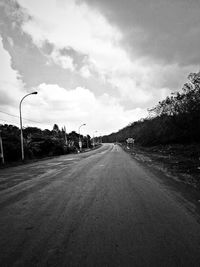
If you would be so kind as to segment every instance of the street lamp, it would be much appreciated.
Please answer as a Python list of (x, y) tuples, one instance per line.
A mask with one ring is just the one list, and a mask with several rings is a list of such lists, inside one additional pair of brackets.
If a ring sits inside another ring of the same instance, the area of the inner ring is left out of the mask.
[(81, 152), (82, 149), (82, 144), (80, 136), (80, 129), (81, 127), (87, 125), (85, 123), (81, 125), (80, 124), (78, 132), (79, 134), (79, 146)]
[(22, 103), (22, 102), (27, 96), (37, 94), (37, 92), (34, 92), (30, 93), (26, 95), (21, 99), (19, 107), (20, 115), (20, 123), (21, 137), (21, 152), (22, 162), (24, 159), (24, 151), (23, 136), (22, 121), (21, 107)]

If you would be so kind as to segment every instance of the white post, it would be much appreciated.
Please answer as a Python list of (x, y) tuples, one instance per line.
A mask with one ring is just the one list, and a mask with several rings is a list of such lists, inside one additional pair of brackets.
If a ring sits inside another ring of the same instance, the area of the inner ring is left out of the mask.
[(1, 134), (1, 130), (0, 133), (0, 146), (1, 152), (2, 164), (6, 163), (4, 161), (4, 157), (3, 146)]
[(80, 124), (78, 133), (79, 135), (79, 143), (80, 153), (82, 150), (82, 142), (80, 136), (80, 129), (81, 127), (87, 125), (85, 123), (81, 125)]
[(64, 125), (64, 133), (65, 145), (68, 145), (67, 136), (66, 131), (66, 127)]
[(95, 145), (94, 135), (93, 133), (93, 149)]

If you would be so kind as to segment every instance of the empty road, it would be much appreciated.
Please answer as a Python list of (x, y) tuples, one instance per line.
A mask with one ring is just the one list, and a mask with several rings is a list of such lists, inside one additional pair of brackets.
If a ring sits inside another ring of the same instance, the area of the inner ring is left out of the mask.
[(21, 166), (0, 170), (0, 266), (89, 266), (94, 267), (127, 266), (200, 266), (200, 226), (195, 215), (191, 213), (187, 207), (188, 203), (179, 199), (171, 188), (166, 186), (163, 181), (148, 170), (143, 168), (117, 145), (105, 144), (101, 148), (86, 153), (63, 156)]

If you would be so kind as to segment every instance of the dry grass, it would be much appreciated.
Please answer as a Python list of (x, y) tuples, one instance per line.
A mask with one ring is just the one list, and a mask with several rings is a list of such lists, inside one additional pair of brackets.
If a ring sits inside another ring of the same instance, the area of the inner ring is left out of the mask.
[(134, 158), (148, 165), (164, 171), (172, 176), (176, 179), (178, 179), (187, 184), (189, 184), (196, 188), (200, 189), (200, 144), (193, 144), (185, 145), (175, 144), (171, 145), (148, 147), (143, 147), (135, 145), (129, 149), (125, 146), (124, 147), (125, 150), (133, 155)]

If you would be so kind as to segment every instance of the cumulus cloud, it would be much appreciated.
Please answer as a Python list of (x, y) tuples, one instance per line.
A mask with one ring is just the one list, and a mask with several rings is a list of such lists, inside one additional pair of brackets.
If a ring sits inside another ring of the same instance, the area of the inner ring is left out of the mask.
[(100, 10), (108, 18), (112, 25), (117, 25), (123, 33), (123, 45), (127, 47), (131, 52), (133, 57), (137, 55), (144, 57), (151, 57), (155, 60), (166, 62), (177, 62), (183, 65), (192, 65), (199, 64), (200, 58), (199, 50), (200, 42), (200, 2), (195, 0), (190, 1), (186, 0), (181, 1), (177, 0), (172, 1), (158, 0), (131, 0), (83, 0), (80, 2), (86, 2)]
[(67, 55), (63, 55), (58, 51), (60, 50), (55, 50), (50, 54), (52, 55), (50, 55), (52, 59), (55, 63), (59, 65), (64, 69), (68, 69), (72, 71), (76, 70), (75, 69), (74, 62), (73, 63), (73, 58)]
[(80, 69), (80, 73), (83, 77), (87, 78), (91, 77), (91, 73), (89, 67), (85, 65), (86, 66), (84, 66)]
[[(179, 89), (183, 83), (185, 78), (189, 72), (197, 69), (195, 62), (185, 61), (186, 65), (182, 66), (180, 56), (182, 52), (174, 28), (179, 32), (184, 32), (178, 22), (182, 21), (182, 26), (185, 25), (194, 30), (192, 23), (187, 24), (187, 19), (182, 19), (179, 8), (179, 2), (177, 1), (170, 5), (163, 1), (158, 2), (153, 0), (147, 2), (143, 0), (139, 2), (126, 0), (124, 4), (120, 1), (92, 1), (88, 0), (77, 1), (81, 4), (77, 5), (77, 2), (71, 0), (67, 3), (61, 0), (58, 1), (52, 0), (47, 14), (39, 5), (35, 5), (32, 1), (29, 1), (19, 0), (29, 11), (33, 15), (34, 19), (29, 21), (24, 24), (23, 29), (30, 34), (35, 42), (39, 45), (47, 40), (60, 48), (70, 46), (86, 55), (89, 63), (89, 68), (87, 63), (80, 68), (80, 75), (85, 78), (90, 78), (93, 71), (98, 72), (99, 78), (108, 86), (112, 85), (118, 91), (120, 96), (128, 97), (130, 94), (129, 90), (137, 91), (142, 103), (151, 104), (159, 99), (159, 95), (162, 97), (171, 91)], [(189, 6), (184, 2), (181, 7), (182, 13)], [(179, 10), (181, 21), (176, 17), (174, 10)], [(194, 5), (191, 6), (188, 16), (192, 17)], [(132, 105), (140, 103), (136, 98), (132, 98)], [(185, 52), (184, 57), (191, 55), (190, 46), (187, 54)], [(166, 20), (170, 12), (172, 20)], [(167, 38), (163, 44), (160, 39), (165, 40), (164, 36)], [(191, 38), (190, 42), (195, 42), (195, 38)], [(176, 47), (169, 45), (173, 41)], [(152, 92), (157, 88), (159, 92)], [(67, 32), (66, 36), (60, 33)], [(196, 54), (197, 58), (199, 53), (194, 51)], [(151, 96), (157, 94), (156, 98)], [(82, 4), (88, 2), (89, 5)], [(174, 22), (175, 26), (171, 27)], [(129, 56), (131, 51), (131, 59)], [(96, 7), (95, 12), (93, 7)]]
[(110, 25), (104, 17), (97, 10), (96, 12), (88, 6), (83, 4), (77, 5), (76, 1), (71, 0), (66, 2), (64, 1), (58, 1), (52, 0), (50, 1), (44, 0), (42, 4), (48, 6), (48, 13), (45, 9), (29, 0), (28, 1), (20, 0), (19, 1), (22, 5), (27, 8), (28, 12), (32, 15), (32, 19), (23, 24), (23, 30), (32, 36), (34, 43), (41, 47), (46, 41), (52, 43), (56, 47), (62, 49), (69, 46), (81, 54), (87, 55), (89, 61), (102, 76), (106, 72), (111, 72), (117, 69), (129, 68), (131, 63), (125, 50), (121, 49), (118, 44), (121, 39), (121, 32), (117, 30), (117, 28)]
[[(199, 17), (194, 21), (194, 8), (198, 8), (198, 4), (193, 4), (193, 0), (187, 15), (183, 20), (181, 16), (189, 6), (185, 1), (173, 1), (173, 5), (168, 1), (127, 1), (111, 0), (107, 1), (73, 0), (45, 0), (41, 2), (29, 0), (18, 0), (23, 9), (12, 0), (4, 1), (6, 8), (0, 14), (4, 16), (1, 25), (4, 47), (9, 53), (13, 68), (19, 73), (29, 92), (33, 87), (40, 92), (37, 97), (29, 99), (23, 105), (25, 113), (31, 111), (27, 116), (33, 119), (42, 120), (42, 125), (52, 125), (53, 123), (70, 124), (71, 130), (75, 130), (81, 121), (88, 124), (88, 130), (100, 128), (104, 129), (105, 133), (119, 129), (131, 122), (147, 115), (146, 110), (175, 90), (180, 90), (189, 72), (197, 70), (196, 60), (199, 56), (194, 44), (198, 43), (198, 28), (192, 26), (198, 25)], [(191, 38), (188, 46), (184, 45), (189, 34)], [(181, 18), (180, 21), (175, 15), (176, 11)], [(196, 40), (193, 33), (197, 33)], [(185, 27), (185, 33), (181, 28)], [(167, 18), (171, 19), (169, 24)]]
[(0, 100), (0, 104), (7, 107), (10, 105), (17, 105), (18, 101), (23, 93), (23, 84), (20, 79), (18, 72), (14, 70), (11, 66), (11, 58), (8, 52), (4, 49), (1, 36), (0, 37), (0, 59), (1, 57), (0, 64), (1, 73), (0, 78), (0, 93), (1, 95)]
[[(49, 1), (45, 0), (38, 5), (31, 1), (18, 0), (22, 5), (27, 8), (28, 12), (33, 15), (33, 19), (24, 24), (23, 29), (31, 35), (36, 43), (39, 45), (46, 39), (62, 48), (68, 46), (73, 47), (74, 49), (83, 53), (96, 55), (101, 54), (108, 50), (110, 45), (112, 49), (112, 43), (120, 38), (120, 33), (115, 28), (110, 26), (99, 12), (95, 12), (90, 10), (87, 5), (78, 5), (72, 0), (66, 1), (59, 1), (53, 0)], [(48, 5), (48, 12), (46, 12), (46, 8)]]
[(122, 127), (140, 116), (144, 117), (147, 114), (143, 110), (138, 108), (131, 111), (125, 111), (116, 98), (112, 98), (106, 94), (103, 94), (100, 98), (96, 98), (92, 92), (86, 88), (79, 87), (69, 90), (60, 87), (54, 84), (44, 84), (44, 83), (35, 88), (39, 94), (28, 102), (24, 103), (24, 116), (33, 119), (41, 120), (40, 122), (48, 127), (54, 123), (57, 123), (61, 126), (66, 125), (68, 131), (77, 130), (81, 123), (86, 123), (87, 125), (86, 130), (92, 135), (95, 129), (103, 134), (107, 134), (113, 131), (117, 131), (119, 127), (122, 128)]

